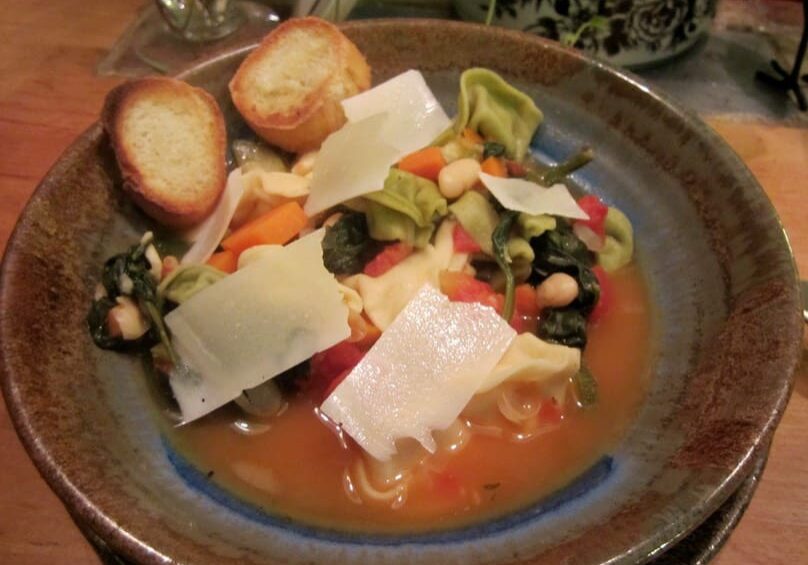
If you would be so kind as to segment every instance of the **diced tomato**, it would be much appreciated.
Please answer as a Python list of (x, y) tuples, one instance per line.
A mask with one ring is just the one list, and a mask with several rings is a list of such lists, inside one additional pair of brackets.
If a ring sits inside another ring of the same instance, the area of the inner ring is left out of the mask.
[(515, 301), (514, 312), (510, 324), (518, 333), (522, 333), (535, 331), (538, 319), (539, 309), (536, 297), (535, 288), (530, 285), (525, 283), (517, 286), (515, 289)]
[(519, 162), (510, 160), (506, 160), (506, 166), (508, 173), (509, 177), (519, 177), (517, 178), (525, 177), (527, 173), (527, 169)]
[(468, 232), (458, 223), (454, 226), (453, 235), (454, 252), (463, 253), (474, 253), (479, 252), (481, 248)]
[(594, 323), (601, 319), (611, 308), (613, 300), (613, 290), (609, 276), (601, 266), (596, 266), (592, 269), (598, 281), (600, 288), (600, 296), (598, 301), (591, 313), (589, 317), (589, 321)]
[(515, 306), (517, 311), (526, 316), (539, 316), (539, 308), (535, 288), (529, 284), (526, 283), (516, 286), (515, 291)]
[(440, 273), (440, 282), (441, 290), (451, 301), (473, 303), (479, 303), (490, 306), (501, 312), (504, 302), (504, 297), (500, 294), (496, 293), (490, 285), (466, 273), (444, 271)]
[(588, 195), (578, 199), (578, 205), (589, 215), (589, 220), (579, 220), (574, 223), (585, 225), (602, 238), (605, 237), (605, 218), (608, 212), (608, 208), (596, 195)]
[(313, 394), (322, 398), (326, 398), (362, 359), (364, 352), (354, 343), (343, 341), (332, 347), (313, 356), (311, 362), (309, 386)]
[(563, 418), (563, 411), (554, 398), (550, 397), (543, 401), (540, 407), (538, 416), (541, 423), (554, 424), (560, 423)]
[(402, 242), (398, 242), (387, 246), (370, 261), (365, 266), (363, 273), (372, 277), (377, 277), (382, 275), (409, 256), (413, 251), (412, 245)]

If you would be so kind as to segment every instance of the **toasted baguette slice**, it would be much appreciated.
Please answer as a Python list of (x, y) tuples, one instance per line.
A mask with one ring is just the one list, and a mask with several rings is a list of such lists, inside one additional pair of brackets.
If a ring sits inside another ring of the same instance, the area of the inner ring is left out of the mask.
[(179, 228), (194, 225), (211, 213), (224, 189), (226, 181), (225, 147), (226, 135), (223, 116), (215, 100), (205, 91), (175, 79), (159, 77), (147, 77), (122, 84), (108, 93), (102, 114), (102, 121), (111, 141), (122, 175), (125, 189), (133, 199), (149, 216), (166, 225)]
[(346, 120), (339, 101), (369, 88), (371, 71), (364, 58), (355, 45), (332, 24), (317, 18), (309, 18), (291, 19), (274, 29), (243, 62), (229, 84), (230, 91), (234, 104), (249, 125), (267, 142), (293, 152), (302, 152), (317, 148), (328, 135), (342, 126)]

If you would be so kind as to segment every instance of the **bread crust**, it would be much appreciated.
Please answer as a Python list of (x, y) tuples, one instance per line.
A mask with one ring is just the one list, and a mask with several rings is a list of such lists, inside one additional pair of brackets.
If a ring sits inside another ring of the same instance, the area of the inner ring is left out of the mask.
[[(343, 125), (346, 120), (340, 103), (342, 99), (352, 96), (369, 88), (371, 81), (371, 71), (364, 57), (355, 45), (333, 24), (319, 18), (307, 17), (288, 20), (267, 35), (261, 43), (242, 63), (229, 84), (230, 93), (234, 104), (250, 127), (267, 142), (292, 152), (303, 152), (318, 148), (324, 139)], [(327, 37), (337, 61), (337, 68), (301, 98), (297, 104), (287, 112), (277, 112), (263, 113), (258, 109), (248, 84), (250, 75), (265, 57), (272, 56), (273, 51), (280, 48), (286, 36), (292, 31), (301, 31)], [(335, 95), (335, 91), (341, 92), (339, 96)]]
[[(197, 224), (213, 211), (225, 187), (227, 174), (225, 158), (226, 146), (226, 130), (223, 116), (215, 99), (207, 92), (176, 79), (165, 77), (145, 77), (122, 83), (107, 94), (101, 115), (102, 123), (111, 143), (121, 172), (123, 189), (146, 214), (161, 223), (171, 227), (184, 228)], [(209, 180), (204, 186), (195, 186), (198, 194), (192, 201), (178, 198), (173, 194), (150, 185), (143, 172), (136, 165), (135, 152), (124, 128), (123, 119), (129, 109), (147, 96), (166, 96), (191, 97), (203, 103), (213, 126), (213, 131), (207, 142), (215, 145), (216, 162), (203, 163), (211, 172)]]

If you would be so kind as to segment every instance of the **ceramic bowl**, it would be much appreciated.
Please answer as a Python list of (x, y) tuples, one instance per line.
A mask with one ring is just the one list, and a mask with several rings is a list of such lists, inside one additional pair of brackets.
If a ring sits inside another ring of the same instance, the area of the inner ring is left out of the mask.
[[(575, 46), (612, 64), (634, 68), (645, 67), (661, 63), (691, 48), (710, 28), (717, 0), (497, 0), (492, 24), (526, 31)], [(454, 0), (455, 9), (462, 18), (473, 21), (485, 21), (489, 3), (484, 0)]]
[[(119, 191), (115, 162), (99, 125), (93, 126), (69, 147), (37, 189), (9, 242), (2, 269), (0, 340), (4, 392), (15, 427), (41, 473), (83, 527), (123, 558), (137, 562), (236, 563), (639, 563), (658, 555), (705, 519), (737, 488), (767, 444), (786, 404), (803, 332), (794, 262), (777, 216), (753, 177), (726, 145), (700, 121), (636, 80), (555, 43), (513, 31), (444, 21), (392, 20), (351, 23), (342, 27), (368, 57), (377, 82), (409, 68), (420, 68), (451, 116), (454, 111), (459, 71), (472, 66), (492, 67), (532, 96), (547, 116), (532, 145), (539, 159), (556, 160), (587, 143), (595, 148), (598, 158), (572, 178), (580, 189), (597, 194), (626, 212), (636, 228), (637, 257), (647, 278), (657, 317), (650, 390), (633, 425), (615, 448), (565, 489), (508, 515), (464, 528), (409, 535), (364, 535), (310, 527), (249, 505), (215, 486), (173, 450), (161, 431), (166, 424), (139, 359), (95, 349), (83, 322), (103, 260), (138, 237), (148, 223)], [(227, 95), (226, 82), (248, 50), (243, 49), (203, 62), (182, 77), (210, 90), (222, 104), (231, 134), (244, 130)]]

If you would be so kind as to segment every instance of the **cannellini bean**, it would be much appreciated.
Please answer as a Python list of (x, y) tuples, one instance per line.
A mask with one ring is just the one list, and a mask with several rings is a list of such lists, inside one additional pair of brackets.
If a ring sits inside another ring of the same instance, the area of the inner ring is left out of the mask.
[(122, 337), (125, 340), (134, 340), (139, 338), (147, 332), (148, 326), (138, 307), (132, 299), (122, 296), (116, 298), (117, 304), (109, 310), (107, 318), (107, 327), (110, 335)]
[(440, 171), (438, 181), (440, 191), (443, 196), (450, 199), (454, 199), (459, 197), (466, 191), (472, 188), (477, 182), (481, 168), (480, 163), (471, 158), (463, 158), (452, 162), (445, 166)]
[(576, 280), (571, 276), (565, 273), (554, 273), (542, 282), (536, 289), (537, 301), (541, 308), (550, 307), (561, 307), (566, 306), (578, 297), (579, 289)]
[(311, 151), (301, 155), (291, 168), (291, 172), (296, 175), (302, 176), (306, 176), (311, 173), (319, 151)]

